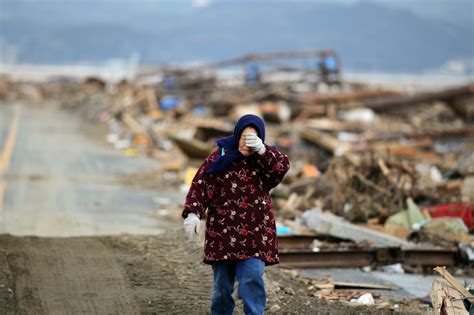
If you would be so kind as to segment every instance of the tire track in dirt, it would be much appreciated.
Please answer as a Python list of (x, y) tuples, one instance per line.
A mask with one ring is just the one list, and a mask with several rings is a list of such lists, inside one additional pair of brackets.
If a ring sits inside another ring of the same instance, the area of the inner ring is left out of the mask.
[(39, 314), (108, 314), (113, 313), (134, 314), (139, 312), (137, 306), (130, 295), (130, 289), (124, 279), (124, 272), (118, 263), (114, 254), (110, 252), (104, 244), (93, 238), (47, 238), (0, 236), (0, 248), (5, 251), (9, 268), (13, 276), (14, 286), (13, 290), (16, 298), (15, 313)]
[[(202, 263), (202, 240), (196, 241), (186, 240), (180, 227), (171, 224), (164, 234), (152, 236), (122, 235), (116, 236), (59, 238), (17, 237), (6, 235), (0, 235), (0, 314), (209, 314), (212, 279), (211, 267)], [(363, 306), (349, 305), (337, 302), (326, 304), (321, 299), (308, 295), (305, 285), (295, 279), (293, 274), (274, 266), (266, 268), (267, 314), (392, 314), (391, 310), (381, 310)], [(235, 314), (242, 314), (242, 303), (233, 292), (236, 303)]]
[[(181, 228), (175, 229), (170, 228), (165, 234), (158, 236), (120, 236), (101, 239), (105, 244), (127, 254), (121, 256), (121, 263), (126, 267), (127, 277), (136, 291), (136, 300), (140, 307), (140, 313), (167, 314), (209, 314), (212, 285), (212, 270), (210, 266), (202, 263), (202, 240), (191, 241), (184, 238)], [(273, 266), (266, 269), (267, 313), (276, 313), (271, 311), (271, 307), (277, 304), (279, 314), (320, 314), (331, 309), (324, 305), (314, 297), (309, 297), (303, 290), (303, 286), (292, 280), (290, 275), (285, 273), (277, 267)], [(242, 303), (237, 297), (237, 282), (233, 293), (236, 304), (234, 314), (243, 314)], [(282, 288), (291, 287), (298, 294), (290, 296), (286, 294)]]
[(167, 314), (204, 314), (209, 313), (212, 275), (210, 267), (202, 263), (202, 248), (197, 244), (186, 240), (179, 231), (169, 229), (165, 234), (158, 236), (120, 236), (101, 239), (104, 243), (128, 255), (121, 256), (120, 262), (125, 266), (127, 278), (135, 289), (135, 298), (140, 308), (140, 313)]

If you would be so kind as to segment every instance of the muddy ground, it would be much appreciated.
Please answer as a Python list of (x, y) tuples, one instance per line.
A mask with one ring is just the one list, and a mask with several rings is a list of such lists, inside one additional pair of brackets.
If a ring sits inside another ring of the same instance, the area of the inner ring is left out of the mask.
[[(201, 247), (196, 243), (185, 239), (178, 225), (160, 236), (133, 236), (129, 235), (94, 237), (51, 238), (0, 236), (0, 297), (1, 313), (10, 314), (77, 314), (81, 313), (96, 314), (135, 314), (139, 313), (170, 314), (209, 314), (209, 298), (211, 291), (211, 268), (201, 262)], [(266, 285), (268, 293), (267, 313), (285, 314), (392, 314), (390, 309), (377, 309), (373, 307), (357, 307), (338, 302), (326, 304), (320, 299), (310, 295), (302, 283), (294, 279), (291, 273), (276, 267), (268, 267), (266, 271)], [(240, 302), (236, 308), (236, 314), (242, 314)], [(414, 313), (413, 309), (405, 313)]]

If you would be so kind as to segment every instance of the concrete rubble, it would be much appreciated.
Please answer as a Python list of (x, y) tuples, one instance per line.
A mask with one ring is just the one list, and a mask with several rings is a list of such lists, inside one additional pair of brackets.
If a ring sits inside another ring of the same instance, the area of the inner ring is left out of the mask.
[(312, 209), (306, 211), (302, 216), (303, 224), (307, 226), (316, 232), (322, 234), (328, 234), (333, 236), (351, 240), (355, 242), (360, 242), (368, 240), (372, 240), (373, 241), (372, 245), (377, 247), (400, 246), (414, 246), (409, 242), (404, 240), (381, 232), (375, 231), (358, 226), (344, 220), (343, 218), (329, 214), (325, 214), (319, 209)]

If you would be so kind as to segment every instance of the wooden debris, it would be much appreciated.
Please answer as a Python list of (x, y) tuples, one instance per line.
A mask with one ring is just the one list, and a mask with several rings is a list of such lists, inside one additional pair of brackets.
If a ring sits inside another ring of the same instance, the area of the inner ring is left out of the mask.
[(377, 162), (377, 163), (380, 168), (382, 172), (386, 177), (390, 177), (390, 171), (388, 167), (387, 167), (385, 163), (382, 159), (378, 159)]
[(122, 116), (122, 118), (125, 124), (136, 134), (147, 134), (146, 128), (135, 120), (130, 114), (126, 113), (125, 112)]
[(417, 131), (399, 132), (395, 133), (391, 132), (387, 133), (380, 133), (372, 135), (362, 136), (357, 139), (357, 141), (362, 142), (388, 141), (392, 140), (407, 139), (412, 139), (427, 138), (436, 139), (458, 137), (463, 137), (468, 136), (474, 134), (474, 127), (461, 127), (457, 128), (453, 128), (441, 130), (427, 130)]
[(363, 106), (377, 110), (395, 109), (399, 110), (402, 106), (412, 106), (435, 101), (443, 101), (449, 103), (453, 103), (456, 99), (474, 95), (474, 84), (470, 84), (464, 86), (452, 88), (444, 90), (438, 92), (434, 92), (422, 93), (411, 96), (400, 96), (365, 102)]
[(278, 123), (288, 122), (291, 115), (291, 111), (287, 103), (280, 101), (278, 102), (264, 102), (260, 104), (260, 108), (262, 115), (265, 121)]
[(439, 267), (439, 266), (432, 269), (437, 272), (446, 279), (447, 282), (454, 288), (461, 293), (463, 297), (467, 298), (471, 303), (474, 303), (474, 296), (472, 296), (470, 292), (461, 285), (458, 280), (457, 280), (447, 271), (445, 267)]
[(321, 118), (317, 119), (308, 119), (304, 121), (305, 127), (326, 131), (360, 131), (368, 129), (364, 124), (356, 123), (350, 123), (338, 120), (331, 119), (325, 118)]
[(336, 156), (345, 156), (352, 163), (356, 165), (359, 163), (358, 159), (350, 153), (351, 149), (351, 145), (345, 142), (343, 142), (334, 137), (330, 135), (316, 130), (309, 129), (305, 129), (300, 132), (300, 137), (304, 140), (311, 142), (327, 150)]
[[(343, 226), (360, 240), (366, 231), (379, 231), (376, 237), (371, 234), (366, 239), (374, 238), (385, 241), (382, 236), (396, 235), (404, 243), (411, 229), (383, 225), (388, 218), (406, 208), (406, 201), (409, 196), (420, 204), (432, 205), (457, 202), (472, 203), (474, 199), (472, 158), (474, 127), (468, 118), (472, 116), (473, 84), (461, 87), (411, 95), (346, 84), (343, 92), (322, 93), (308, 90), (309, 82), (269, 82), (253, 87), (218, 84), (216, 77), (203, 74), (196, 70), (168, 70), (176, 76), (176, 86), (170, 89), (159, 82), (142, 84), (123, 82), (119, 84), (100, 82), (73, 83), (65, 81), (45, 83), (15, 82), (0, 76), (0, 99), (8, 101), (52, 102), (94, 121), (99, 120), (108, 126), (107, 142), (130, 156), (145, 153), (163, 162), (163, 173), (180, 173), (190, 165), (197, 166), (197, 161), (189, 161), (178, 149), (191, 158), (202, 160), (213, 150), (212, 140), (232, 134), (236, 118), (244, 114), (255, 113), (265, 117), (267, 129), (266, 143), (277, 147), (290, 157), (291, 169), (280, 186), (271, 193), (279, 222), (296, 229), (295, 220), (304, 210), (319, 207), (348, 220), (345, 224), (357, 223), (364, 224)], [(177, 101), (180, 105), (160, 108), (160, 101), (169, 98)], [(276, 56), (271, 54), (263, 56), (247, 56), (241, 60), (259, 60)], [(459, 239), (447, 239), (450, 246)], [(168, 135), (178, 130), (182, 136)], [(331, 249), (346, 246), (340, 242)], [(387, 110), (397, 109), (396, 114)], [(433, 236), (429, 241), (435, 243)]]
[(359, 283), (343, 281), (333, 281), (335, 288), (348, 288), (369, 289), (390, 290), (394, 290), (397, 288), (396, 287), (388, 285), (377, 284), (373, 283)]
[(351, 146), (348, 144), (339, 140), (331, 135), (318, 131), (306, 128), (300, 133), (300, 137), (305, 140), (309, 141), (327, 150), (336, 156), (340, 156), (351, 150)]
[(175, 135), (171, 135), (170, 137), (187, 156), (191, 158), (196, 158), (200, 159), (207, 158), (212, 151), (214, 145), (195, 139), (188, 139)]
[(379, 89), (366, 89), (364, 90), (338, 93), (336, 94), (319, 94), (307, 93), (300, 96), (298, 99), (304, 103), (315, 104), (340, 103), (346, 104), (349, 102), (360, 101), (381, 98), (400, 96), (399, 92), (392, 91)]
[(377, 191), (388, 196), (390, 195), (390, 192), (388, 191), (384, 188), (378, 185), (366, 178), (361, 174), (357, 172), (354, 172), (354, 176), (361, 181), (361, 182)]
[(468, 315), (469, 313), (466, 309), (463, 302), (463, 295), (457, 290), (447, 281), (443, 279), (433, 281), (432, 288), (430, 295), (435, 314), (450, 315)]

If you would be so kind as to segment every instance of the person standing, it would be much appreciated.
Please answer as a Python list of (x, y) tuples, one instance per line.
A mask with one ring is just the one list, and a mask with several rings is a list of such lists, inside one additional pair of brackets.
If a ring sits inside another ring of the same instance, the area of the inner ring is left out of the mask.
[(233, 135), (216, 141), (218, 149), (207, 157), (196, 173), (186, 198), (182, 215), (184, 219), (184, 229), (187, 236), (192, 237), (200, 232), (200, 219), (206, 217), (206, 226), (203, 262), (212, 265), (213, 275), (213, 285), (211, 301), (211, 314), (232, 314), (235, 304), (232, 295), (236, 278), (238, 282), (238, 297), (243, 300), (245, 314), (263, 314), (266, 303), (266, 295), (263, 276), (265, 266), (279, 263), (275, 218), (269, 191), (280, 183), (290, 166), (288, 157), (265, 143), (265, 124), (259, 116), (249, 114), (241, 117), (236, 124)]

